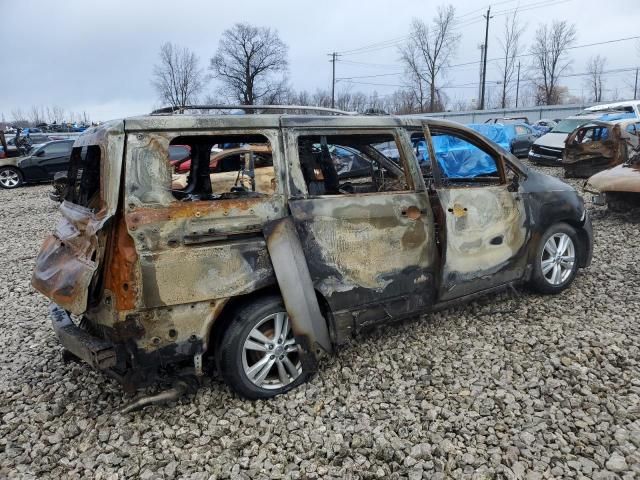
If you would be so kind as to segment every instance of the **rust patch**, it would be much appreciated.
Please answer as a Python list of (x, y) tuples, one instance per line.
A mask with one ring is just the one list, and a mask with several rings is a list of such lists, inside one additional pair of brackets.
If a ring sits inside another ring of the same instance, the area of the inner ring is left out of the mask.
[(138, 279), (136, 267), (138, 256), (136, 252), (133, 240), (128, 233), (126, 226), (123, 220), (119, 218), (115, 230), (113, 246), (109, 263), (106, 268), (105, 288), (113, 292), (115, 297), (115, 306), (117, 311), (130, 310), (135, 309), (138, 290)]
[(237, 199), (226, 199), (222, 201), (197, 201), (180, 203), (176, 202), (167, 207), (142, 207), (136, 208), (130, 213), (126, 215), (126, 221), (129, 228), (155, 223), (194, 217), (196, 218), (213, 214), (219, 214), (228, 215), (232, 212), (243, 211), (250, 211), (257, 206), (264, 204), (265, 200), (261, 198), (241, 198)]

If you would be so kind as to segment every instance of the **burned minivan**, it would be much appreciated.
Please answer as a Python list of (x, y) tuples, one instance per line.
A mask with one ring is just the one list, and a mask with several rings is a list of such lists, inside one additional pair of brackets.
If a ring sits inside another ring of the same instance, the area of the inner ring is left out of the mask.
[[(203, 375), (203, 355), (209, 356), (228, 385), (246, 398), (264, 398), (283, 393), (305, 382), (316, 368), (320, 351), (332, 352), (364, 329), (439, 309), (521, 283), (544, 293), (558, 293), (570, 286), (578, 270), (591, 264), (592, 226), (580, 195), (564, 182), (531, 169), (472, 130), (455, 123), (414, 117), (352, 115), (308, 107), (237, 107), (254, 114), (226, 115), (227, 110), (203, 110), (187, 114), (163, 110), (144, 116), (107, 123), (86, 131), (75, 141), (59, 223), (40, 249), (33, 275), (32, 286), (51, 299), (52, 325), (66, 352), (118, 378), (128, 390), (151, 383), (167, 365), (181, 364), (197, 375)], [(177, 178), (168, 156), (172, 145), (188, 146), (191, 162), (186, 178)], [(414, 144), (428, 147), (418, 155)], [(393, 160), (381, 152), (398, 152)]]

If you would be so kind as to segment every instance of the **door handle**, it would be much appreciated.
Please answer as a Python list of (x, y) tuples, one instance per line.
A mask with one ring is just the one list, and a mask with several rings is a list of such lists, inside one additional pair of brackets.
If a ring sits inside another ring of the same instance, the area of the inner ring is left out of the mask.
[(455, 218), (456, 217), (461, 217), (466, 215), (468, 211), (466, 207), (462, 207), (462, 206), (458, 204), (454, 204), (454, 206), (449, 208), (448, 207), (448, 212), (453, 214)]
[(420, 218), (423, 212), (422, 210), (415, 206), (410, 206), (406, 208), (401, 210), (401, 215), (410, 219), (413, 220)]

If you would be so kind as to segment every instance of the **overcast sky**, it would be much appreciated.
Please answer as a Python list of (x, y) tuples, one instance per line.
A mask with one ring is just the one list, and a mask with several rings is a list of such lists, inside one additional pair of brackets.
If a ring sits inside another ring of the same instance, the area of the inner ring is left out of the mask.
[[(407, 34), (413, 17), (431, 21), (438, 3), (421, 0), (313, 1), (254, 0), (250, 1), (86, 0), (0, 0), (0, 43), (3, 47), (0, 81), (0, 112), (8, 120), (16, 107), (26, 111), (33, 105), (58, 105), (69, 111), (87, 112), (93, 120), (104, 120), (148, 112), (159, 103), (149, 79), (161, 44), (170, 41), (194, 50), (205, 68), (215, 51), (221, 32), (238, 21), (277, 29), (283, 41), (289, 45), (290, 80), (294, 89), (330, 88), (331, 68), (327, 54), (332, 51), (343, 52), (372, 44), (400, 38)], [(523, 42), (528, 45), (539, 23), (565, 19), (576, 25), (579, 45), (640, 35), (640, 11), (637, 0), (559, 0), (544, 3), (540, 0), (500, 1), (493, 2), (493, 11), (498, 13), (491, 21), (489, 40), (489, 59), (499, 56), (497, 36), (503, 27), (505, 15), (500, 13), (519, 6), (521, 19), (527, 26)], [(476, 0), (451, 0), (461, 21), (459, 32), (462, 36), (454, 64), (477, 61), (481, 55), (478, 48), (484, 37), (484, 25), (480, 9), (489, 5)], [(342, 56), (337, 68), (337, 77), (399, 73), (397, 46), (392, 44), (389, 48)], [(572, 73), (583, 73), (589, 56), (599, 54), (607, 58), (606, 70), (633, 67), (640, 63), (636, 40), (572, 50)], [(401, 75), (389, 75), (355, 80), (379, 85), (351, 84), (350, 89), (389, 95), (402, 80)], [(606, 75), (605, 97), (617, 91), (627, 98), (632, 94), (633, 72)], [(449, 69), (445, 82), (452, 87), (478, 82), (478, 64)], [(445, 89), (451, 100), (476, 98), (477, 86)], [(578, 97), (585, 88), (583, 77), (572, 77), (561, 81)], [(497, 67), (490, 64), (487, 70), (487, 81), (499, 79)], [(209, 82), (207, 93), (214, 93), (216, 82)], [(350, 84), (342, 79), (336, 88), (343, 88)]]

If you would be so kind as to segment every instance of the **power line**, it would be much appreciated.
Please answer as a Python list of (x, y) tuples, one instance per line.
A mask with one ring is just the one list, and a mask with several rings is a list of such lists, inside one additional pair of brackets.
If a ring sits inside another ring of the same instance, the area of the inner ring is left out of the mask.
[[(364, 45), (360, 47), (337, 52), (339, 55), (358, 55), (377, 51), (393, 47), (398, 45), (410, 38), (410, 35), (404, 35), (404, 36), (392, 38), (387, 40)], [(541, 8), (548, 6), (553, 6), (571, 1), (573, 0), (542, 0), (519, 7), (496, 12), (495, 16), (505, 15), (511, 13), (531, 10)], [(481, 22), (483, 18), (475, 19), (468, 19), (454, 25), (452, 30), (457, 30)], [(458, 20), (464, 17), (483, 10), (483, 8), (458, 16)], [(508, 0), (500, 2), (494, 3), (493, 6), (507, 3), (511, 3), (518, 0)]]
[[(634, 36), (597, 42), (569, 47), (565, 50), (572, 50), (615, 43), (633, 40), (640, 39), (640, 35)], [(402, 71), (403, 72), (398, 72), (382, 74), (345, 77), (339, 78), (336, 80), (343, 80), (361, 78), (370, 78), (384, 76), (392, 76), (406, 73)], [(463, 66), (476, 65), (480, 63), (480, 61), (476, 60), (474, 61), (466, 62), (447, 66), (446, 69), (456, 68)], [(535, 56), (535, 54), (529, 53), (516, 55), (514, 58), (521, 58)], [(503, 57), (498, 57), (496, 58), (488, 59), (487, 62), (503, 61)]]
[[(408, 86), (401, 84), (381, 83), (367, 82), (348, 80), (348, 83), (357, 84), (377, 86), (385, 86), (402, 88)], [(600, 73), (604, 75), (611, 74), (617, 74), (637, 71), (637, 67), (622, 67), (603, 71)], [(482, 83), (480, 82), (473, 82), (457, 85), (445, 85), (439, 88), (447, 89), (460, 88), (475, 88)], [(563, 78), (568, 77), (579, 77), (592, 75), (592, 72), (581, 72), (583, 73), (578, 73), (563, 75)], [(486, 83), (494, 85), (502, 85), (502, 80), (487, 80)], [(527, 83), (531, 83), (535, 82), (535, 78), (529, 78), (527, 79), (520, 79), (520, 84)]]

